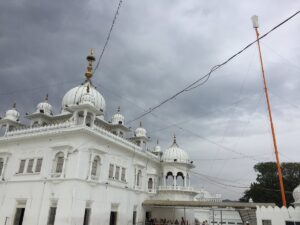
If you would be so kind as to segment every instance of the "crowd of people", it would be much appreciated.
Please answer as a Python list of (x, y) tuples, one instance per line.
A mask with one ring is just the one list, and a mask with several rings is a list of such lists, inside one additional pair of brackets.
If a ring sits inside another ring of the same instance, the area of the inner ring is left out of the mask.
[(182, 217), (180, 221), (178, 219), (170, 220), (172, 219), (168, 220), (165, 218), (156, 219), (158, 218), (151, 218), (147, 223), (146, 221), (146, 225), (193, 225), (189, 223), (188, 220), (186, 220)]
[(153, 218), (149, 219), (146, 223), (146, 225), (207, 225), (209, 224), (207, 220), (200, 222), (199, 220), (195, 219), (194, 223), (189, 223), (189, 221), (184, 219), (182, 216), (180, 220), (176, 219), (172, 220), (172, 219), (167, 220), (166, 218), (159, 218), (161, 219)]

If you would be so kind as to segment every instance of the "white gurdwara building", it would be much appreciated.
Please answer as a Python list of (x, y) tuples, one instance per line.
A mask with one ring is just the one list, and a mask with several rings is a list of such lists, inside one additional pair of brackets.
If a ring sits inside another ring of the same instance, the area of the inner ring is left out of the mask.
[[(155, 212), (146, 212), (142, 204), (146, 199), (153, 199), (192, 200), (197, 193), (190, 186), (190, 170), (194, 165), (189, 159), (188, 154), (177, 145), (175, 137), (172, 145), (163, 153), (158, 145), (151, 151), (147, 150), (148, 139), (146, 129), (141, 126), (136, 129), (132, 137), (128, 137), (129, 129), (125, 126), (124, 118), (119, 109), (109, 122), (104, 119), (106, 104), (105, 100), (92, 84), (91, 80), (93, 73), (92, 63), (95, 59), (92, 52), (87, 58), (89, 64), (85, 73), (86, 79), (84, 83), (68, 91), (64, 96), (62, 102), (62, 110), (60, 114), (54, 116), (52, 107), (47, 98), (42, 102), (38, 104), (34, 112), (25, 117), (31, 122), (27, 125), (19, 123), (20, 115), (15, 106), (6, 112), (0, 123), (2, 134), (0, 138), (0, 224), (27, 225), (63, 225), (70, 224), (74, 225), (103, 224), (119, 225), (135, 224), (141, 221), (145, 221), (147, 217), (154, 216)], [(178, 213), (178, 221), (182, 217)]]
[[(140, 125), (131, 137), (128, 129), (125, 125), (124, 118), (119, 109), (109, 123), (104, 117), (106, 106), (103, 96), (96, 90), (91, 81), (93, 70), (92, 64), (95, 59), (92, 52), (87, 58), (89, 63), (85, 74), (86, 78), (84, 83), (68, 91), (64, 96), (62, 102), (62, 110), (60, 114), (54, 116), (52, 107), (47, 98), (42, 102), (38, 104), (34, 112), (25, 117), (31, 122), (26, 126), (19, 121), (20, 115), (15, 106), (6, 112), (4, 117), (0, 119), (0, 129), (1, 133), (0, 142), (0, 225), (91, 225), (168, 224), (230, 224), (247, 224), (247, 220), (253, 224), (264, 225), (275, 224), (279, 217), (285, 221), (292, 220), (287, 215), (300, 220), (299, 208), (285, 209), (274, 209), (274, 204), (266, 208), (267, 204), (251, 203), (222, 203), (220, 195), (213, 196), (204, 190), (196, 191), (190, 185), (190, 172), (194, 166), (187, 153), (179, 147), (174, 136), (173, 144), (163, 152), (158, 144), (150, 151), (148, 145), (149, 139), (145, 128)], [(294, 192), (296, 206), (300, 205), (299, 186)]]

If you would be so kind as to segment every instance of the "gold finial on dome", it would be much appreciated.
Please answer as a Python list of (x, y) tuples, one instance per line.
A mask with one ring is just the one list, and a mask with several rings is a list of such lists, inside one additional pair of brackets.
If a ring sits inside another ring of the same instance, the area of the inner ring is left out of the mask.
[(120, 113), (121, 109), (120, 105), (119, 107), (118, 105), (117, 112)]
[(87, 58), (88, 64), (87, 69), (85, 73), (85, 75), (88, 81), (93, 75), (93, 63), (95, 60), (94, 53), (94, 49), (92, 49), (91, 48), (90, 53), (87, 57), (86, 60)]
[(46, 103), (48, 100), (48, 94), (47, 92), (45, 99)]
[(177, 144), (176, 141), (176, 135), (174, 133), (173, 140), (173, 144)]
[(16, 103), (13, 103), (13, 107), (15, 110), (16, 106)]

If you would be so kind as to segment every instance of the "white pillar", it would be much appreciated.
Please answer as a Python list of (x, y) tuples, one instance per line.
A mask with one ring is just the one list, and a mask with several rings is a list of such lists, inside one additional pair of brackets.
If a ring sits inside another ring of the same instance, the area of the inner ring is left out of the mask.
[(86, 122), (87, 112), (88, 111), (84, 110), (84, 115), (83, 124), (86, 125)]
[(176, 180), (177, 178), (174, 174), (173, 176), (173, 186), (176, 187)]
[(95, 114), (92, 114), (91, 123), (91, 127), (95, 126), (94, 125), (94, 123), (96, 116)]
[(74, 124), (77, 125), (78, 123), (78, 111), (75, 111), (74, 114)]
[(5, 135), (9, 130), (9, 124), (7, 122), (6, 127)]

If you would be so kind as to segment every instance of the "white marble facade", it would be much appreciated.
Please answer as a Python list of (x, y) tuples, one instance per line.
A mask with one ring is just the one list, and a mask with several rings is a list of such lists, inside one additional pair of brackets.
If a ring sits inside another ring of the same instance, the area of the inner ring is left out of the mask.
[[(20, 114), (17, 110), (16, 105), (5, 113), (4, 117), (0, 121), (0, 126), (3, 135), (0, 140), (0, 224), (17, 224), (28, 225), (44, 225), (48, 224), (63, 225), (68, 224), (77, 225), (116, 224), (120, 225), (140, 223), (145, 220), (145, 212), (142, 206), (143, 200), (152, 198), (190, 200), (197, 194), (190, 186), (190, 169), (194, 167), (186, 152), (177, 145), (175, 138), (170, 148), (166, 150), (167, 154), (163, 154), (158, 145), (152, 148), (148, 141), (146, 129), (141, 126), (137, 128), (132, 136), (125, 124), (124, 117), (119, 109), (109, 122), (104, 119), (106, 103), (102, 95), (96, 90), (91, 81), (93, 56), (92, 54), (87, 57), (89, 64), (87, 69), (85, 82), (67, 92), (62, 101), (62, 112), (55, 116), (47, 95), (45, 100), (38, 104), (34, 112), (26, 116), (28, 123), (23, 125), (20, 121)], [(166, 183), (167, 179), (171, 179), (173, 183)]]

